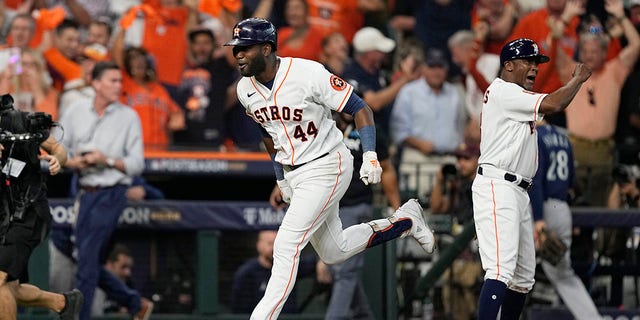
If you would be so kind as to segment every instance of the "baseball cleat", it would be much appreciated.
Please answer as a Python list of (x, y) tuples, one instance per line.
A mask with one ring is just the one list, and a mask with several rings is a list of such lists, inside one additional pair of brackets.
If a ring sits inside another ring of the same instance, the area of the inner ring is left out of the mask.
[(418, 200), (416, 199), (410, 199), (397, 210), (394, 214), (396, 221), (403, 218), (407, 218), (412, 220), (412, 225), (411, 229), (407, 231), (400, 237), (413, 236), (426, 252), (430, 254), (434, 252), (435, 246), (435, 238), (431, 229), (427, 224), (423, 216), (423, 209)]

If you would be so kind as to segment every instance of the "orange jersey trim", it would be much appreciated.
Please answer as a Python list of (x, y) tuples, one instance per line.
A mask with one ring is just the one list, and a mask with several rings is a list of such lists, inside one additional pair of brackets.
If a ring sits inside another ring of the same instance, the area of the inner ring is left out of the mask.
[(495, 235), (496, 253), (496, 263), (497, 271), (496, 280), (498, 280), (500, 273), (500, 261), (499, 240), (498, 233), (497, 218), (496, 205), (495, 190), (493, 182), (493, 180), (491, 180), (491, 188), (493, 203), (493, 211), (494, 231)]

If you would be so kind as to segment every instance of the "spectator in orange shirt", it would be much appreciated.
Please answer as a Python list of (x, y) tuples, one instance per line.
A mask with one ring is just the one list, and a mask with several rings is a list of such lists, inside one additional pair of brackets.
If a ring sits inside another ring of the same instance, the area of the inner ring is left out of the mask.
[(308, 6), (306, 0), (287, 0), (285, 7), (285, 19), (288, 26), (279, 28), (277, 32), (278, 40), (278, 52), (280, 56), (303, 58), (318, 61), (321, 48), (321, 43), (323, 36), (323, 31), (316, 27), (308, 23)]
[[(578, 0), (548, 0), (546, 7), (531, 12), (521, 18), (516, 25), (512, 33), (509, 37), (509, 40), (525, 37), (534, 41), (540, 45), (540, 54), (550, 55), (550, 29), (546, 22), (550, 19), (559, 19), (567, 24), (561, 39), (557, 42), (568, 56), (573, 57), (577, 44), (577, 37), (576, 30), (579, 24), (579, 15), (584, 13), (584, 9)], [(553, 64), (541, 64), (538, 68), (537, 80), (534, 85), (533, 91), (538, 92), (552, 92), (562, 86), (561, 82)]]
[(121, 32), (115, 38), (112, 52), (115, 62), (122, 65), (124, 49), (128, 47), (141, 47), (151, 54), (157, 63), (157, 79), (164, 86), (175, 100), (177, 90), (185, 64), (188, 44), (187, 39), (188, 32), (198, 23), (197, 1), (159, 0), (157, 4), (144, 4), (133, 7), (120, 19)]
[(53, 79), (53, 85), (57, 90), (62, 91), (66, 83), (82, 77), (82, 71), (80, 67), (75, 61), (80, 52), (80, 35), (79, 24), (73, 20), (65, 20), (57, 27), (53, 36), (53, 46), (44, 51), (44, 56), (47, 62), (49, 72)]
[(44, 112), (52, 115), (53, 121), (57, 120), (58, 110), (58, 91), (51, 86), (51, 80), (45, 68), (45, 63), (43, 58), (40, 53), (31, 49), (24, 49), (21, 54), (21, 69), (15, 75), (13, 68), (6, 68), (0, 77), (0, 92), (10, 93), (14, 97), (16, 109), (28, 112)]
[(29, 44), (31, 40), (34, 36), (36, 27), (36, 22), (30, 14), (17, 14), (12, 20), (9, 30), (7, 42), (8, 46), (18, 47), (22, 49), (29, 48)]
[(185, 124), (184, 113), (172, 99), (164, 87), (156, 80), (154, 64), (150, 56), (144, 48), (130, 48), (125, 51), (124, 62), (124, 69), (121, 102), (137, 111), (141, 121), (143, 134), (143, 140), (145, 148), (166, 149), (169, 144), (170, 133), (184, 128)]
[[(7, 44), (11, 46), (28, 47), (36, 49), (40, 49), (41, 46), (50, 44), (48, 44), (44, 35), (49, 31), (55, 29), (64, 19), (64, 10), (59, 7), (49, 9), (43, 9), (31, 11), (30, 10), (24, 11), (19, 10), (20, 13), (16, 15), (15, 20), (18, 16), (22, 20), (27, 20), (15, 26), (21, 28), (19, 35), (23, 38), (14, 40), (14, 35), (11, 31), (6, 40)], [(24, 45), (24, 36), (28, 34), (28, 45)], [(30, 30), (25, 30), (27, 25)]]
[[(605, 0), (607, 12), (618, 19), (623, 29), (627, 44), (614, 59), (606, 60), (610, 40), (603, 34), (586, 32), (580, 33), (579, 44), (579, 60), (593, 70), (593, 75), (584, 84), (566, 110), (569, 137), (574, 149), (574, 157), (577, 162), (576, 173), (577, 181), (590, 205), (605, 206), (611, 181), (611, 174), (614, 162), (613, 152), (614, 148), (613, 136), (615, 132), (622, 88), (626, 79), (636, 62), (640, 53), (640, 37), (634, 26), (625, 15), (622, 0)], [(574, 65), (573, 60), (562, 51), (558, 50), (555, 66), (563, 82), (567, 82), (572, 73), (567, 69)], [(556, 22), (553, 26), (557, 29), (562, 29), (561, 23)], [(554, 35), (555, 38), (562, 31), (556, 31)]]
[(321, 29), (325, 35), (336, 30), (344, 35), (346, 39), (350, 44), (356, 32), (364, 26), (364, 14), (367, 12), (378, 12), (385, 9), (385, 3), (381, 0), (308, 0), (309, 14), (309, 23)]
[(241, 13), (243, 6), (243, 2), (240, 0), (199, 0), (198, 9), (199, 12), (207, 14), (214, 18), (218, 19), (226, 29), (231, 30), (241, 17)]
[(109, 49), (111, 42), (111, 37), (113, 28), (109, 20), (105, 18), (99, 18), (97, 19), (93, 19), (89, 24), (87, 30), (87, 37), (85, 43), (85, 45), (99, 44)]
[(508, 0), (477, 0), (471, 12), (471, 25), (473, 29), (478, 24), (486, 24), (489, 31), (485, 39), (482, 39), (484, 43), (483, 51), (487, 53), (500, 54), (501, 49), (506, 40), (510, 35), (517, 21), (517, 10), (513, 4)]
[(80, 99), (91, 97), (96, 93), (91, 85), (91, 79), (93, 68), (97, 62), (108, 61), (109, 59), (107, 48), (99, 44), (93, 44), (85, 47), (76, 61), (79, 64), (82, 71), (82, 78), (69, 82), (62, 93), (60, 97), (58, 109), (60, 116), (62, 117), (67, 108)]

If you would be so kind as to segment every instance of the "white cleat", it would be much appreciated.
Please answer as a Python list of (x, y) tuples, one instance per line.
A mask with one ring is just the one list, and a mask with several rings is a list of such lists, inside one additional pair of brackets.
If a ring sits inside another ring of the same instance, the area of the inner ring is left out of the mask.
[(410, 199), (397, 210), (394, 214), (396, 221), (403, 218), (407, 218), (412, 220), (412, 225), (411, 229), (404, 233), (401, 237), (413, 236), (426, 252), (430, 254), (434, 252), (435, 246), (435, 238), (431, 228), (427, 225), (423, 216), (423, 209), (418, 200), (416, 199)]

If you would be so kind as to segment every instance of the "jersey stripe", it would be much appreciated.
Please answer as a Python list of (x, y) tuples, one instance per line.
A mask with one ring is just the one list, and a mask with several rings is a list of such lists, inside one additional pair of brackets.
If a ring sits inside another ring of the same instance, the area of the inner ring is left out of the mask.
[(291, 147), (291, 164), (292, 166), (295, 165), (294, 162), (295, 152), (295, 148), (293, 145), (293, 143), (291, 138), (287, 130), (287, 127), (281, 117), (279, 120), (283, 128), (283, 130)]
[[(539, 110), (539, 105), (540, 107), (543, 98), (547, 96), (545, 95), (540, 95), (540, 97), (538, 99), (535, 104), (534, 111), (534, 120), (533, 118), (534, 123), (534, 127), (537, 131), (536, 125), (535, 125), (537, 122), (538, 114), (537, 110)], [(534, 164), (537, 169), (538, 163), (538, 148), (536, 148), (535, 153)]]
[(351, 85), (347, 93), (343, 99), (340, 103), (336, 111), (341, 112), (342, 112), (342, 110), (346, 104), (347, 101), (350, 96), (352, 91), (353, 91), (353, 87)]
[(277, 105), (276, 99), (278, 92), (281, 88), (285, 81), (288, 75), (290, 70), (293, 63), (292, 58), (289, 58), (289, 64), (287, 68), (287, 70), (284, 76), (284, 77), (280, 83), (274, 94), (274, 103)]
[[(305, 232), (301, 240), (296, 247), (296, 251), (293, 258), (295, 262), (300, 253), (300, 247), (305, 240), (307, 236), (311, 231), (318, 220), (330, 202), (334, 195), (338, 185), (343, 172), (341, 164), (342, 164), (342, 157), (340, 152), (338, 152), (338, 157), (339, 161), (338, 165), (339, 173), (336, 177), (336, 181), (328, 198), (319, 213), (318, 213), (309, 227)], [(273, 319), (273, 316), (279, 305), (284, 302), (284, 299), (289, 287), (292, 283), (293, 274), (297, 264), (294, 263), (290, 272), (289, 278), (283, 294), (269, 315), (269, 320)]]
[(500, 272), (500, 254), (499, 243), (498, 230), (497, 221), (496, 204), (495, 191), (494, 187), (493, 180), (491, 180), (491, 188), (493, 203), (493, 211), (494, 231), (495, 235), (496, 251), (496, 263), (497, 271), (496, 280), (499, 280)]
[(538, 117), (538, 113), (539, 107), (543, 98), (547, 96), (545, 95), (540, 95), (538, 98), (538, 99), (534, 105), (534, 108), (533, 113), (534, 117), (533, 119), (534, 123), (536, 122)]
[[(277, 95), (280, 89), (286, 80), (292, 65), (292, 58), (289, 58), (289, 64), (286, 72), (278, 87), (275, 91), (273, 97), (274, 103), (277, 107), (278, 106), (277, 99)], [(281, 123), (283, 127), (289, 143), (291, 147), (291, 166), (295, 165), (294, 161), (295, 157), (295, 148), (287, 130), (287, 128), (282, 119), (281, 117), (280, 119), (280, 123)]]
[(261, 92), (256, 84), (255, 85), (254, 78), (256, 77), (250, 77), (249, 79), (251, 83), (256, 90), (262, 97), (265, 101), (265, 102), (267, 101), (267, 97)]

